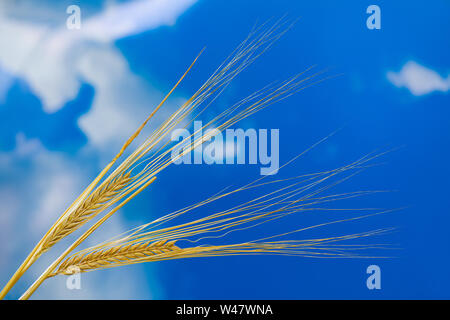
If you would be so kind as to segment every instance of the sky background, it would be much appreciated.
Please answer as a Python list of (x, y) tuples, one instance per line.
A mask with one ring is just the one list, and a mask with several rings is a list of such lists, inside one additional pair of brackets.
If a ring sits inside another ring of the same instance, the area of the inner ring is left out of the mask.
[[(370, 152), (402, 147), (383, 156), (383, 165), (372, 168), (338, 186), (338, 191), (373, 190), (393, 190), (348, 203), (349, 207), (405, 208), (397, 212), (294, 235), (300, 239), (344, 234), (396, 226), (397, 232), (372, 240), (378, 243), (391, 243), (399, 247), (390, 259), (318, 259), (276, 256), (204, 258), (137, 265), (82, 274), (82, 290), (66, 290), (64, 276), (47, 280), (33, 297), (44, 299), (421, 299), (449, 299), (450, 225), (448, 192), (450, 147), (450, 46), (450, 2), (442, 0), (422, 2), (388, 1), (337, 1), (227, 0), (43, 1), (5, 1), (0, 5), (0, 285), (4, 284), (35, 244), (61, 213), (117, 152), (121, 145), (165, 95), (203, 47), (207, 50), (156, 120), (162, 119), (195, 92), (214, 70), (245, 37), (256, 23), (283, 16), (299, 21), (281, 40), (236, 79), (212, 109), (217, 112), (273, 81), (287, 78), (313, 65), (339, 76), (316, 85), (238, 124), (245, 128), (280, 128), (280, 159), (281, 165), (337, 129), (342, 128), (338, 133), (281, 171), (277, 178), (327, 170), (344, 165)], [(240, 186), (259, 177), (259, 166), (192, 165), (170, 167), (159, 176), (158, 181), (119, 212), (89, 239), (86, 245), (93, 245), (138, 225), (206, 198), (230, 185)], [(16, 299), (68, 243), (70, 239), (59, 244), (35, 264), (7, 297)], [(66, 30), (67, 7), (74, 4), (81, 7), (81, 30)], [(368, 290), (366, 268), (373, 263), (381, 267), (381, 290)], [(371, 3), (381, 7), (381, 30), (368, 30), (366, 9)], [(337, 213), (319, 213), (317, 217), (298, 215), (288, 225), (305, 226), (319, 219), (334, 219)], [(262, 232), (276, 231), (267, 226)]]

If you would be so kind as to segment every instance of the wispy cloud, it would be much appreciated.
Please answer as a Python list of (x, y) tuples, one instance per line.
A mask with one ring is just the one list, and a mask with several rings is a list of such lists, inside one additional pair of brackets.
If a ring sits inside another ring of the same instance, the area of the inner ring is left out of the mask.
[[(0, 72), (25, 80), (35, 95), (40, 98), (45, 112), (52, 113), (63, 107), (65, 103), (74, 99), (77, 95), (81, 86), (81, 81), (85, 81), (94, 87), (96, 94), (91, 110), (80, 121), (80, 125), (90, 142), (100, 146), (112, 143), (125, 133), (129, 134), (131, 129), (139, 123), (139, 111), (157, 102), (161, 95), (159, 91), (148, 83), (131, 72), (125, 57), (113, 46), (115, 40), (165, 25), (173, 25), (180, 15), (196, 2), (196, 0), (157, 0), (151, 1), (139, 0), (106, 6), (101, 12), (82, 21), (81, 30), (68, 30), (65, 24), (55, 29), (53, 25), (45, 25), (42, 21), (22, 20), (10, 17), (6, 9), (0, 15)], [(0, 81), (0, 94), (7, 92), (7, 80), (4, 76), (4, 81)], [(106, 116), (110, 117), (99, 126), (98, 121)], [(14, 11), (15, 6), (7, 6), (8, 10)], [(63, 10), (62, 17), (67, 16)]]
[(177, 18), (198, 0), (155, 0), (151, 1), (145, 0), (136, 1), (107, 7), (102, 13), (87, 20), (83, 27), (83, 37), (109, 42), (118, 39), (162, 26), (175, 24)]
[[(89, 181), (87, 171), (95, 170), (91, 164), (88, 169), (85, 162), (76, 160), (66, 154), (48, 151), (37, 139), (27, 139), (23, 134), (17, 134), (16, 148), (8, 152), (0, 152), (0, 201), (1, 205), (0, 222), (0, 283), (5, 283), (14, 270), (27, 254), (30, 248), (46, 231), (67, 206)], [(92, 299), (101, 297), (107, 299), (161, 298), (159, 284), (153, 275), (145, 272), (145, 268), (151, 268), (151, 266), (139, 266), (128, 273), (125, 282), (122, 269), (109, 272), (94, 272), (82, 275), (82, 290), (70, 290), (66, 288), (66, 277), (57, 277), (46, 281), (33, 297), (40, 299)], [(102, 232), (94, 234), (86, 240), (85, 245), (91, 246), (123, 232), (130, 227), (119, 212), (110, 219)], [(23, 283), (32, 283), (40, 274), (57, 256), (61, 247), (67, 247), (74, 239), (64, 239), (54, 250), (43, 255), (24, 277)], [(15, 286), (10, 297), (17, 297), (23, 293), (23, 287)]]
[(406, 87), (413, 95), (418, 96), (424, 95), (435, 91), (446, 92), (450, 91), (450, 75), (445, 78), (435, 71), (425, 67), (413, 61), (408, 61), (399, 72), (395, 72), (391, 71), (387, 73), (388, 80), (398, 88)]

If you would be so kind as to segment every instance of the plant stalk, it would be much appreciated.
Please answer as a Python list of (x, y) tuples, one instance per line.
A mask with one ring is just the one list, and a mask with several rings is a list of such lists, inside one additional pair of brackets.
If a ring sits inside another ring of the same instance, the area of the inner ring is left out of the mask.
[(130, 196), (98, 221), (92, 226), (82, 235), (68, 248), (44, 271), (41, 275), (27, 290), (20, 298), (20, 300), (27, 300), (36, 290), (42, 283), (56, 268), (70, 253), (90, 235), (102, 224), (111, 216), (120, 209), (133, 198), (156, 180), (156, 177), (153, 177), (143, 185)]

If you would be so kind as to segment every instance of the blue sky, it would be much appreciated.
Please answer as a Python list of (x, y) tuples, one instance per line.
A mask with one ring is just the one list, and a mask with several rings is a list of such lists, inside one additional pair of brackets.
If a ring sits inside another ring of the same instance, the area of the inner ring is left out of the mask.
[[(435, 0), (427, 2), (357, 1), (261, 1), (169, 0), (135, 1), (61, 1), (56, 5), (50, 1), (5, 1), (0, 8), (0, 113), (0, 283), (4, 283), (49, 226), (114, 154), (123, 142), (167, 92), (201, 49), (207, 47), (200, 60), (160, 115), (161, 120), (178, 104), (193, 94), (209, 75), (247, 34), (255, 23), (285, 15), (299, 21), (274, 47), (234, 81), (214, 107), (217, 111), (273, 81), (284, 79), (313, 65), (339, 76), (316, 85), (242, 122), (241, 127), (280, 128), (280, 162), (284, 163), (336, 129), (342, 128), (338, 133), (297, 161), (280, 171), (281, 178), (338, 167), (373, 151), (402, 147), (382, 157), (383, 165), (367, 170), (339, 187), (339, 191), (370, 190), (396, 190), (391, 192), (353, 201), (352, 207), (406, 208), (398, 212), (298, 235), (302, 237), (359, 232), (381, 227), (397, 227), (397, 232), (376, 240), (401, 246), (394, 259), (312, 259), (293, 257), (227, 257), (161, 262), (83, 274), (83, 290), (67, 291), (64, 278), (51, 279), (37, 291), (36, 298), (156, 298), (160, 299), (235, 298), (340, 299), (449, 298), (450, 275), (445, 271), (450, 259), (448, 171), (450, 136), (450, 75), (448, 39), (450, 35), (449, 2)], [(157, 182), (112, 219), (89, 241), (91, 245), (147, 221), (205, 198), (229, 185), (240, 185), (258, 178), (259, 166), (209, 166), (170, 167), (162, 173)], [(44, 256), (11, 293), (10, 298), (17, 297), (51, 260), (56, 252)], [(65, 28), (66, 6), (78, 4), (82, 11), (82, 28), (70, 32)], [(366, 268), (371, 264), (379, 264), (382, 274), (382, 290), (368, 290), (366, 286)], [(381, 9), (381, 30), (369, 30), (366, 26), (366, 7), (376, 3)], [(315, 221), (315, 217), (299, 217), (292, 222), (301, 226)], [(320, 213), (319, 219), (333, 219), (326, 213)], [(66, 242), (54, 249), (61, 250)]]

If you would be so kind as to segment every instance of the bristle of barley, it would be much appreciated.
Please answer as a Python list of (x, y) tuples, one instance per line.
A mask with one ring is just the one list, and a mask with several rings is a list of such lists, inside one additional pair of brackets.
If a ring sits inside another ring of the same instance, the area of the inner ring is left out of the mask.
[(182, 250), (175, 245), (175, 241), (169, 241), (163, 240), (163, 241), (136, 243), (138, 244), (127, 244), (93, 252), (87, 255), (78, 255), (64, 261), (54, 273), (49, 276), (51, 277), (60, 274), (70, 275), (76, 270), (79, 272), (85, 272), (106, 267), (110, 264), (118, 263), (118, 262), (127, 264), (125, 262), (147, 257), (180, 250)]
[(48, 250), (55, 244), (63, 238), (75, 231), (98, 214), (101, 207), (124, 189), (131, 181), (130, 173), (126, 173), (117, 177), (106, 184), (104, 186), (97, 189), (83, 202), (80, 205), (73, 213), (67, 216), (49, 235), (46, 241), (42, 244), (42, 253)]

